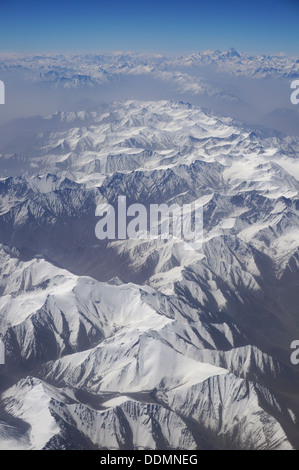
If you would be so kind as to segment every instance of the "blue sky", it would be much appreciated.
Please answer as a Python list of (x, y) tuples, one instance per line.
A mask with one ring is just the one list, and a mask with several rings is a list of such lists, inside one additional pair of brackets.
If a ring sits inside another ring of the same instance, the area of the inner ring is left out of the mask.
[(127, 0), (119, 1), (62, 0), (44, 1), (0, 0), (0, 51), (37, 52), (70, 52), (74, 53), (119, 50), (150, 51), (174, 54), (181, 54), (208, 49), (226, 49), (232, 46), (244, 52), (265, 53), (284, 52), (288, 54), (299, 55), (299, 0), (254, 0), (250, 1), (220, 0), (194, 1), (190, 0), (144, 1)]

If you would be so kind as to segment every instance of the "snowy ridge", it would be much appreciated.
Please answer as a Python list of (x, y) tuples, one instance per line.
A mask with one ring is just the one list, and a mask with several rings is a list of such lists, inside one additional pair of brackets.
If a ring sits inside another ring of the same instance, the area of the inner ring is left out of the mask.
[[(298, 374), (289, 362), (289, 345), (299, 332), (297, 319), (299, 262), (298, 253), (298, 203), (299, 175), (297, 162), (299, 145), (297, 138), (271, 138), (249, 131), (235, 121), (185, 103), (129, 100), (95, 112), (59, 113), (34, 120), (37, 131), (28, 138), (22, 154), (17, 143), (10, 143), (10, 152), (0, 156), (0, 332), (4, 334), (7, 360), (6, 369), (1, 373), (0, 434), (3, 447), (39, 449), (74, 448), (171, 448), (194, 449), (215, 448), (290, 449), (299, 445), (297, 426), (299, 415), (297, 395)], [(173, 240), (125, 240), (100, 242), (95, 236), (95, 208), (101, 201), (115, 204), (119, 195), (126, 195), (128, 203), (137, 202), (149, 207), (151, 203), (201, 203), (204, 210), (204, 229), (202, 249), (196, 252), (185, 250), (184, 243)], [(233, 50), (224, 61), (243, 60)], [(11, 171), (16, 161), (22, 163), (20, 175)]]
[[(198, 394), (208, 397), (204, 391), (192, 392), (193, 398), (186, 394), (219, 376), (228, 376), (236, 394), (227, 405), (231, 413), (241, 415), (240, 400), (244, 402), (247, 419), (233, 428), (248, 443), (248, 437), (252, 432), (246, 426), (248, 415), (247, 400), (254, 400), (252, 413), (260, 415), (260, 422), (255, 420), (254, 429), (260, 428), (261, 438), (251, 442), (249, 447), (260, 448), (271, 445), (274, 449), (290, 447), (280, 426), (260, 405), (256, 391), (252, 391), (254, 399), (238, 389), (247, 386), (245, 381), (228, 372), (230, 370), (244, 377), (254, 373), (277, 376), (282, 373), (282, 367), (256, 348), (251, 352), (246, 346), (221, 353), (215, 349), (214, 336), (230, 345), (234, 334), (242, 337), (233, 326), (213, 329), (212, 325), (188, 320), (186, 306), (180, 315), (180, 303), (171, 298), (171, 308), (165, 309), (165, 297), (151, 288), (141, 289), (133, 284), (107, 285), (88, 278), (78, 278), (64, 270), (57, 269), (41, 259), (23, 262), (11, 257), (7, 248), (2, 247), (2, 264), (4, 268), (1, 274), (7, 281), (1, 300), (1, 328), (5, 330), (9, 364), (12, 370), (21, 362), (28, 369), (40, 364), (38, 373), (47, 383), (34, 379), (23, 380), (2, 394), (1, 402), (5, 412), (25, 422), (29, 427), (16, 444), (14, 437), (21, 430), (4, 428), (4, 445), (26, 448), (55, 448), (58, 441), (65, 445), (63, 420), (73, 427), (76, 422), (76, 431), (82, 434), (98, 448), (109, 446), (117, 448), (128, 445), (128, 428), (133, 437), (130, 445), (136, 448), (159, 448), (162, 444), (172, 448), (193, 448), (197, 445), (186, 421), (191, 420), (200, 423), (201, 432), (207, 432), (212, 443), (220, 432), (208, 422), (205, 416), (195, 418), (187, 408), (187, 403), (197, 402)], [(98, 411), (80, 403), (69, 390), (86, 392), (92, 397), (101, 397), (101, 407)], [(106, 436), (96, 431), (106, 419), (109, 423)], [(221, 446), (228, 447), (233, 446), (224, 429)], [(48, 383), (54, 383), (67, 389), (66, 395)], [(214, 393), (208, 392), (210, 403), (205, 405), (210, 411), (214, 398)], [(110, 434), (115, 425), (119, 428), (120, 437)], [(221, 393), (227, 393), (228, 384), (224, 382)], [(159, 436), (152, 427), (156, 421), (159, 428)], [(119, 396), (123, 398), (107, 400), (104, 396)], [(193, 309), (189, 309), (189, 317), (198, 315)], [(269, 423), (271, 434), (264, 425), (264, 418)], [(281, 410), (275, 399), (271, 399), (277, 410)], [(175, 434), (169, 431), (176, 421)], [(147, 418), (143, 421), (148, 414), (151, 418), (150, 430)], [(226, 418), (219, 413), (218, 419), (222, 422)], [(205, 407), (198, 404), (201, 414)], [(124, 418), (127, 427), (122, 431)], [(242, 360), (243, 368), (237, 366)], [(136, 395), (133, 401), (128, 397)], [(16, 355), (20, 350), (21, 359)], [(227, 417), (228, 427), (231, 420)], [(225, 369), (216, 365), (225, 365)], [(38, 408), (33, 404), (38, 401)]]

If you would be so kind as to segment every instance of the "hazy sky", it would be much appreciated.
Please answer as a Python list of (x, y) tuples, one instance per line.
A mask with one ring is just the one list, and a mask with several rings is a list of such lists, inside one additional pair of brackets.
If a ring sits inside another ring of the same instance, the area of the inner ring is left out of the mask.
[(267, 53), (282, 52), (299, 55), (299, 0), (253, 0), (249, 2), (240, 0), (191, 0), (143, 1), (125, 0), (121, 1), (61, 0), (44, 1), (40, 0), (0, 0), (0, 51), (41, 52), (75, 52), (119, 50), (149, 51), (178, 54), (209, 49), (226, 49), (232, 46), (244, 52), (263, 52)]

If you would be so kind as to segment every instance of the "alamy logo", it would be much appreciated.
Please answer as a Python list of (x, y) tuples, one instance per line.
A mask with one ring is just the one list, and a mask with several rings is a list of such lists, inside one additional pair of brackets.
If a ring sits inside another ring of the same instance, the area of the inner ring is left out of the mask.
[(291, 363), (294, 365), (298, 365), (299, 363), (299, 340), (294, 340), (291, 345), (291, 349), (294, 349), (293, 353), (291, 355)]
[(177, 204), (173, 204), (169, 206), (166, 204), (150, 204), (149, 209), (142, 204), (136, 203), (127, 206), (126, 196), (118, 196), (117, 212), (112, 205), (107, 203), (101, 204), (96, 208), (96, 216), (101, 217), (100, 221), (96, 224), (95, 232), (96, 236), (99, 240), (121, 240), (130, 239), (153, 240), (158, 239), (165, 240), (172, 239), (176, 241), (182, 241), (186, 242), (186, 249), (200, 249), (203, 235), (203, 206), (197, 203), (185, 204), (181, 206)]
[(299, 80), (296, 80), (291, 83), (291, 88), (295, 90), (291, 95), (291, 103), (295, 105), (298, 105), (299, 103)]
[(3, 82), (1, 80), (0, 82), (0, 104), (5, 104), (5, 86)]
[(3, 339), (3, 335), (1, 333), (0, 336), (0, 365), (4, 365), (5, 363), (5, 347), (2, 337)]

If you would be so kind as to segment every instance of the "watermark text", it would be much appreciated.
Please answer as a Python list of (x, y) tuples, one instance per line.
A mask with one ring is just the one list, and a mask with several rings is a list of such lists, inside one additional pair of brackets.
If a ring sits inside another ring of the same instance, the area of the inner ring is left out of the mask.
[(299, 103), (299, 80), (296, 80), (291, 83), (291, 89), (295, 89), (294, 90), (291, 95), (291, 103), (294, 105), (298, 105)]
[(164, 204), (149, 204), (149, 207), (138, 203), (131, 204), (127, 206), (126, 196), (118, 196), (117, 207), (107, 203), (100, 204), (96, 209), (96, 216), (101, 218), (97, 224), (95, 230), (96, 237), (100, 240), (122, 240), (129, 239), (152, 240), (156, 239), (165, 240), (184, 241), (190, 249), (200, 249), (202, 241), (203, 227), (203, 206), (195, 202), (181, 205), (175, 204), (170, 205)]

